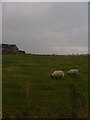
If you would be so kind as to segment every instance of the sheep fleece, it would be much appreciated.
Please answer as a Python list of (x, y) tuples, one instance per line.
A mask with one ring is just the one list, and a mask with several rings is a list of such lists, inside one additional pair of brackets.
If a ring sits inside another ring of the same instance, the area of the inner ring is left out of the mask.
[(71, 75), (75, 75), (79, 74), (79, 73), (78, 69), (72, 69), (68, 71), (68, 74)]
[(53, 78), (63, 78), (64, 76), (64, 72), (60, 70), (58, 71), (54, 71), (52, 74)]

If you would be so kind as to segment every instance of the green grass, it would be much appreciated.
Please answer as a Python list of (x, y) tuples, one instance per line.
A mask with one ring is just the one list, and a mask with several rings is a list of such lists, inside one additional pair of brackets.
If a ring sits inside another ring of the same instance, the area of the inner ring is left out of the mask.
[[(77, 102), (79, 98), (83, 104), (84, 100), (83, 96), (87, 95), (88, 89), (88, 57), (82, 56), (57, 56), (41, 55), (3, 55), (2, 58), (2, 85), (3, 91), (2, 95), (3, 99), (3, 117), (24, 117), (26, 116), (31, 117), (35, 117), (40, 118), (38, 117), (43, 117), (48, 114), (53, 117), (71, 117), (71, 110), (70, 85), (71, 83), (75, 84), (76, 88), (77, 96)], [(63, 79), (59, 80), (55, 80), (50, 78), (51, 73), (55, 70), (60, 70), (58, 69), (63, 69), (65, 73), (65, 77)], [(69, 77), (67, 74), (68, 70), (75, 67), (76, 68), (77, 67), (80, 71), (80, 72), (79, 76), (75, 77)], [(26, 93), (28, 80), (29, 82), (29, 101), (27, 106), (27, 98)], [(77, 105), (77, 109), (78, 107), (80, 105)]]

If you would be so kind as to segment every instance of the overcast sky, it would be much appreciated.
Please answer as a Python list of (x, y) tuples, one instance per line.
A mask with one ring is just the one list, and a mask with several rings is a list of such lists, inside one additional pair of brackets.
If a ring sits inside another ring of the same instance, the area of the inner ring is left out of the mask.
[(89, 0), (0, 0), (0, 1), (5, 2), (89, 2)]
[(42, 2), (43, 3), (24, 3), (26, 2), (20, 3), (12, 3), (6, 2), (8, 3), (3, 3), (2, 10), (2, 14), (3, 20), (2, 18), (3, 25), (2, 23), (3, 29), (3, 43), (12, 43), (17, 45), (19, 49), (25, 50), (27, 52), (31, 53), (50, 54), (61, 54), (80, 53), (87, 53), (88, 51), (88, 3), (81, 3), (83, 2), (77, 3), (68, 3), (70, 2), (60, 3), (51, 2), (46, 3)]
[[(0, 2), (0, 45), (2, 42), (2, 4)], [(0, 50), (1, 50), (1, 49), (0, 48)]]

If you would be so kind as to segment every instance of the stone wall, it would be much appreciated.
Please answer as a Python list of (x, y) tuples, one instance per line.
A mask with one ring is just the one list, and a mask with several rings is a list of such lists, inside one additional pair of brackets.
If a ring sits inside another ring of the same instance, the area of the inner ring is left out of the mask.
[(19, 50), (19, 54), (25, 54), (25, 51)]

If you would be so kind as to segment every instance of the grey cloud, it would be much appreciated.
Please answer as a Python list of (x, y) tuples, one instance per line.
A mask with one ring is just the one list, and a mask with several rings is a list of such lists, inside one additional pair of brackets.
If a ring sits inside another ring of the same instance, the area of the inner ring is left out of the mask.
[[(59, 54), (59, 50), (61, 51), (58, 47), (62, 48), (62, 54), (66, 53), (64, 47), (71, 47), (75, 48), (76, 47), (78, 52), (80, 52), (80, 47), (88, 48), (88, 3), (3, 3), (3, 42), (8, 43), (13, 43), (17, 44), (18, 47), (27, 51), (27, 52), (40, 53), (53, 53), (57, 50)], [(57, 46), (57, 49), (53, 49), (54, 48), (56, 48)], [(63, 49), (62, 47), (63, 45)]]
[(2, 43), (2, 4), (0, 2), (0, 43)]

